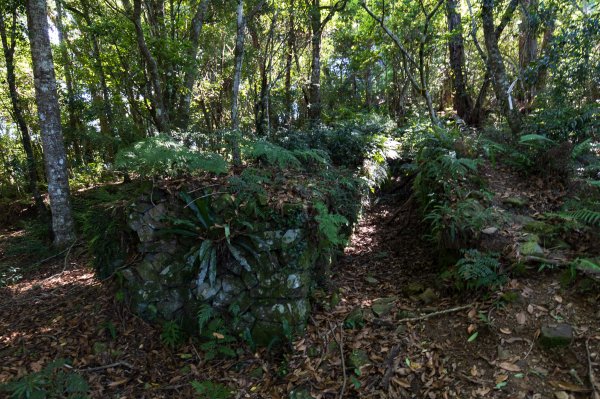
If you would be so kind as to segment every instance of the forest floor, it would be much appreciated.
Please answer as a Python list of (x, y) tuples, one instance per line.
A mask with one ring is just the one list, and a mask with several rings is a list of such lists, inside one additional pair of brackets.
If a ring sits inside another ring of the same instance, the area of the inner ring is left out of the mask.
[[(390, 217), (406, 199), (406, 193), (384, 196), (366, 212), (341, 260), (334, 266), (334, 276), (322, 301), (316, 301), (305, 335), (294, 341), (287, 353), (264, 349), (253, 352), (246, 348), (238, 358), (206, 361), (192, 340), (173, 350), (161, 344), (160, 331), (128, 312), (118, 300), (111, 282), (96, 280), (84, 249), (77, 246), (28, 273), (18, 282), (0, 289), (0, 383), (40, 370), (55, 358), (70, 359), (72, 368), (89, 382), (92, 398), (190, 398), (195, 396), (189, 382), (209, 380), (231, 387), (234, 398), (462, 398), (593, 398), (592, 384), (600, 379), (600, 315), (597, 295), (581, 294), (581, 286), (560, 284), (561, 271), (532, 269), (513, 279), (495, 293), (456, 292), (444, 284), (430, 243), (423, 239), (424, 229), (416, 214), (406, 211), (389, 224)], [(559, 322), (568, 324), (574, 330), (574, 339), (568, 348), (545, 350), (538, 343), (541, 326)], [(20, 230), (0, 230), (0, 263), (18, 265), (24, 259), (1, 260), (10, 236), (21, 234)], [(532, 204), (548, 201), (548, 195), (540, 195)]]

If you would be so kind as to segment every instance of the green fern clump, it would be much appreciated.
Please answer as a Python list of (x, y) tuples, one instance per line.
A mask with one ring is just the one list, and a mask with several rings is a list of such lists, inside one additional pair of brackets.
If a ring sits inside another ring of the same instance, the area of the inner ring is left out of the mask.
[(482, 253), (475, 249), (470, 249), (463, 252), (463, 258), (456, 263), (457, 268), (456, 272), (457, 276), (468, 289), (478, 289), (483, 287), (488, 288), (495, 288), (506, 283), (507, 277), (500, 273), (500, 264), (498, 260), (498, 255), (493, 253)]
[[(197, 318), (199, 330), (199, 334), (203, 341), (200, 345), (200, 349), (204, 352), (204, 359), (211, 360), (218, 356), (235, 357), (237, 353), (231, 347), (236, 341), (235, 337), (231, 334), (231, 329), (227, 327), (224, 321), (209, 304), (202, 304), (197, 313)], [(238, 325), (239, 307), (234, 304), (229, 309), (230, 313), (234, 316), (234, 320), (229, 324), (233, 330)]]
[(201, 153), (188, 148), (181, 143), (165, 135), (158, 135), (136, 143), (131, 148), (118, 152), (114, 166), (120, 170), (137, 173), (143, 176), (159, 176), (170, 177), (185, 174), (192, 174), (200, 172), (206, 172), (218, 174), (226, 173), (228, 169), (228, 164), (222, 157), (214, 153)]
[(314, 217), (317, 222), (319, 234), (322, 239), (320, 242), (324, 242), (334, 246), (345, 244), (347, 238), (343, 236), (340, 232), (341, 227), (348, 224), (348, 220), (342, 215), (330, 213), (324, 203), (316, 203), (314, 206), (318, 214)]
[(278, 145), (265, 140), (258, 140), (250, 144), (246, 156), (251, 159), (260, 161), (270, 166), (276, 166), (282, 169), (304, 169), (308, 166), (324, 166), (329, 164), (328, 156), (326, 152), (316, 149), (287, 149)]
[(28, 374), (15, 381), (10, 382), (4, 385), (0, 385), (0, 391), (6, 392), (14, 399), (88, 399), (89, 386), (83, 377), (75, 372), (68, 371), (69, 363), (63, 359), (59, 359), (51, 362), (38, 372)]
[(183, 332), (180, 325), (175, 321), (165, 321), (162, 325), (162, 329), (160, 337), (162, 342), (167, 346), (171, 348), (175, 348), (177, 346), (183, 341)]

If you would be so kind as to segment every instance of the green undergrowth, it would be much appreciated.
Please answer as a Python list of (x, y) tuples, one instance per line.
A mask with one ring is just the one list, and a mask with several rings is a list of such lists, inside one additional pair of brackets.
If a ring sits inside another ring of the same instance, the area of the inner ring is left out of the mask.
[(564, 249), (580, 254), (579, 258), (571, 260), (565, 266), (571, 276), (586, 265), (588, 272), (597, 255), (594, 242), (598, 242), (600, 227), (600, 177), (595, 170), (600, 170), (599, 144), (588, 132), (593, 131), (593, 123), (588, 114), (579, 122), (587, 128), (587, 133), (573, 124), (561, 130), (557, 124), (544, 131), (542, 116), (536, 115), (529, 119), (522, 135), (515, 139), (510, 133), (489, 127), (482, 132), (461, 131), (448, 122), (442, 127), (434, 127), (418, 119), (411, 122), (400, 141), (402, 158), (413, 162), (403, 168), (406, 173), (413, 176), (413, 194), (424, 220), (428, 225), (427, 238), (437, 247), (443, 276), (451, 281), (459, 289), (482, 289), (497, 288), (507, 279), (501, 263), (506, 260), (496, 254), (477, 251), (484, 228), (503, 226), (509, 217), (493, 210), (492, 203), (493, 193), (489, 192), (479, 170), (482, 163), (490, 163), (493, 168), (501, 166), (511, 168), (525, 176), (534, 176), (544, 182), (548, 188), (572, 186), (570, 197), (561, 209), (537, 216), (537, 220), (525, 226), (526, 234), (535, 239), (534, 243), (549, 250)]
[(0, 386), (0, 391), (6, 392), (11, 399), (88, 399), (89, 386), (86, 380), (79, 374), (71, 370), (72, 368), (67, 360), (59, 359), (49, 363), (39, 371), (28, 374), (20, 378)]

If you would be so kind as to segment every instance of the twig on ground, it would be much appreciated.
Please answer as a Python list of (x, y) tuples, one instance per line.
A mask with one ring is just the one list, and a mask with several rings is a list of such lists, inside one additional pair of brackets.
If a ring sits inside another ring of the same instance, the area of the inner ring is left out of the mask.
[(401, 213), (411, 208), (413, 200), (414, 200), (414, 195), (411, 195), (403, 204), (401, 207), (396, 210), (386, 222), (387, 225), (389, 225), (394, 222), (394, 221), (398, 216)]
[(30, 269), (35, 268), (55, 258), (60, 256), (65, 253), (65, 252), (70, 251), (71, 247), (69, 247), (60, 252), (50, 256), (35, 263), (25, 268), (26, 269)]
[(528, 350), (523, 359), (523, 360), (527, 359), (527, 358), (531, 353), (533, 349), (535, 342), (535, 336), (534, 339), (530, 341), (530, 345)]
[(441, 315), (457, 312), (466, 309), (470, 308), (474, 305), (470, 304), (443, 310), (437, 312), (429, 313), (425, 315), (417, 317), (406, 318), (398, 320), (397, 323), (414, 321), (418, 321), (422, 320)]
[(385, 362), (386, 366), (386, 370), (384, 375), (381, 381), (380, 385), (383, 389), (384, 392), (388, 392), (390, 380), (395, 370), (395, 360), (398, 355), (400, 351), (400, 345), (397, 345), (392, 348)]
[(586, 350), (588, 363), (588, 376), (592, 389), (592, 399), (600, 399), (600, 389), (598, 388), (598, 384), (595, 378), (591, 357), (589, 345), (589, 337), (585, 343)]
[(134, 366), (129, 363), (125, 361), (119, 361), (117, 362), (102, 366), (86, 368), (82, 369), (76, 369), (76, 371), (83, 372), (92, 372), (99, 371), (111, 368), (122, 367), (128, 368), (130, 369), (134, 369)]
[(461, 372), (462, 373), (458, 373), (459, 378), (460, 378), (476, 385), (480, 385), (484, 386), (486, 383), (482, 381), (472, 378)]
[(536, 262), (549, 264), (557, 266), (565, 265), (568, 262), (564, 259), (553, 259), (541, 257), (531, 255), (526, 257), (525, 256), (524, 261)]
[(64, 259), (64, 264), (63, 269), (60, 274), (64, 273), (67, 268), (69, 255), (74, 246), (78, 243), (78, 241), (74, 241), (69, 247)]
[[(342, 386), (340, 392), (339, 398), (342, 399), (344, 396), (347, 382), (346, 369), (344, 352), (343, 343), (343, 326), (340, 326), (339, 331), (340, 329), (340, 339), (338, 340), (334, 331), (333, 336), (334, 340), (335, 340), (339, 347), (341, 356), (341, 360), (343, 380)], [(331, 329), (334, 330), (335, 326)]]

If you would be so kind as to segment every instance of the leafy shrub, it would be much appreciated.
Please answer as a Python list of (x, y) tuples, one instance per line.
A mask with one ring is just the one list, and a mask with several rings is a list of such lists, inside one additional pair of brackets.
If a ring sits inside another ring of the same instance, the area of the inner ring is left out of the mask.
[(150, 187), (145, 184), (132, 183), (127, 185), (105, 186), (90, 190), (79, 196), (73, 197), (73, 207), (76, 224), (80, 230), (93, 257), (93, 263), (98, 277), (103, 279), (109, 277), (118, 267), (122, 266), (123, 261), (126, 257), (128, 249), (126, 244), (132, 241), (130, 236), (132, 232), (127, 225), (125, 210), (131, 202), (137, 199), (140, 194)]
[(317, 212), (315, 219), (318, 224), (319, 235), (321, 238), (320, 243), (325, 242), (327, 247), (331, 245), (336, 246), (345, 244), (346, 240), (340, 233), (341, 226), (348, 225), (348, 220), (340, 214), (331, 214), (323, 203), (318, 202), (314, 205)]
[(413, 183), (414, 193), (424, 215), (424, 219), (430, 224), (431, 232), (430, 237), (436, 242), (440, 248), (457, 248), (467, 243), (469, 239), (477, 236), (482, 227), (493, 218), (492, 211), (484, 205), (489, 198), (489, 194), (481, 190), (481, 181), (477, 174), (479, 160), (470, 158), (462, 158), (458, 156), (455, 146), (458, 135), (456, 131), (439, 128), (431, 128), (425, 138), (419, 143), (421, 147), (416, 156), (416, 164), (418, 172)]
[(309, 166), (326, 166), (329, 162), (327, 154), (323, 150), (307, 149), (296, 149), (290, 150), (264, 140), (258, 140), (249, 144), (246, 156), (251, 159), (264, 162), (268, 165), (272, 166), (276, 166), (282, 169), (290, 168), (293, 169), (303, 169)]
[(33, 219), (29, 220), (24, 220), (20, 222), (20, 226), (23, 230), (23, 234), (10, 238), (10, 243), (6, 250), (5, 255), (9, 257), (26, 255), (30, 258), (35, 259), (40, 259), (48, 257), (55, 253), (55, 249), (52, 248), (51, 241), (51, 233), (49, 220)]
[(500, 264), (498, 260), (498, 254), (492, 253), (482, 253), (475, 249), (470, 249), (463, 252), (463, 258), (457, 261), (455, 275), (459, 279), (458, 286), (464, 285), (467, 289), (491, 288), (495, 288), (502, 285), (507, 282), (507, 277), (500, 272)]
[(203, 381), (192, 381), (191, 384), (199, 398), (206, 399), (226, 399), (231, 398), (233, 394), (231, 389), (224, 385), (219, 383), (214, 383), (208, 380)]
[(348, 168), (352, 170), (357, 170), (367, 158), (382, 162), (389, 156), (393, 156), (397, 146), (393, 140), (395, 133), (394, 123), (390, 120), (373, 115), (369, 115), (338, 123), (330, 127), (324, 126), (308, 131), (281, 131), (275, 138), (275, 142), (284, 147), (291, 150), (319, 150), (326, 153), (334, 166)]
[[(217, 314), (210, 305), (202, 304), (199, 309), (197, 314), (199, 333), (204, 342), (201, 343), (200, 348), (204, 353), (205, 360), (211, 360), (218, 356), (235, 357), (236, 353), (230, 346), (236, 342), (236, 338), (233, 335), (230, 328), (229, 329), (222, 317)], [(230, 324), (231, 328), (235, 328), (239, 322), (238, 318), (239, 314), (239, 308), (236, 308), (236, 305), (232, 305), (229, 310), (234, 319)]]
[(10, 397), (16, 399), (83, 399), (88, 398), (89, 387), (87, 383), (79, 374), (64, 370), (68, 365), (67, 361), (62, 359), (58, 359), (46, 365), (43, 369), (38, 372), (28, 374), (15, 381), (6, 384), (0, 388), (11, 395)]
[(442, 204), (434, 206), (427, 211), (424, 219), (430, 223), (431, 232), (429, 236), (443, 248), (457, 248), (468, 243), (470, 238), (476, 238), (484, 227), (492, 222), (495, 216), (492, 209), (485, 207), (477, 200), (470, 198), (453, 202), (446, 202)]
[(166, 177), (203, 172), (208, 172), (218, 174), (225, 173), (228, 168), (227, 162), (220, 156), (214, 153), (203, 153), (187, 148), (184, 144), (165, 135), (158, 135), (136, 143), (131, 148), (118, 152), (114, 166), (120, 170), (135, 172), (143, 176), (162, 176)]
[(600, 227), (600, 212), (587, 209), (581, 209), (574, 211), (568, 211), (559, 213), (559, 216), (564, 217), (562, 218), (568, 219), (575, 220), (581, 223), (594, 227)]
[[(193, 200), (187, 193), (183, 192), (179, 194), (194, 215), (194, 219), (168, 218), (172, 226), (162, 233), (172, 233), (201, 241), (192, 246), (186, 256), (187, 262), (190, 268), (198, 267), (197, 284), (201, 285), (208, 279), (210, 286), (215, 285), (217, 272), (217, 253), (223, 253), (225, 249), (232, 257), (236, 259), (246, 271), (250, 271), (251, 267), (247, 259), (249, 255), (258, 257), (252, 239), (261, 240), (249, 233), (252, 226), (249, 222), (237, 223), (233, 215), (226, 213), (227, 209), (220, 209), (220, 213), (211, 207), (210, 195)], [(233, 198), (227, 194), (222, 196), (225, 202), (231, 202), (233, 210), (235, 205)]]

